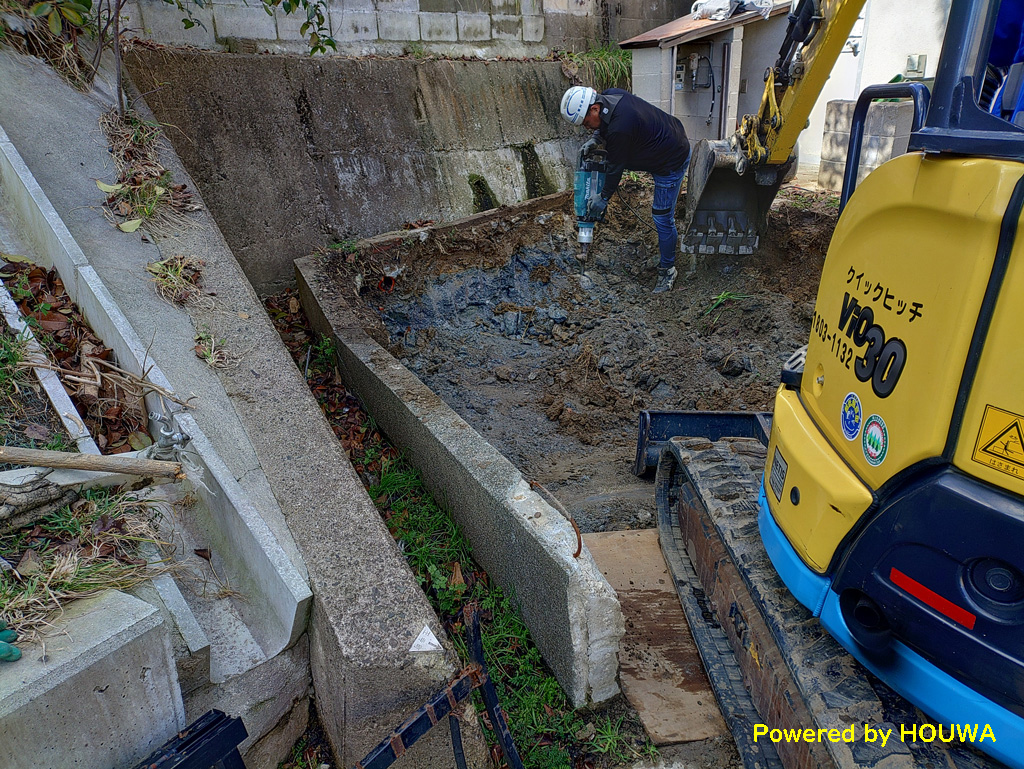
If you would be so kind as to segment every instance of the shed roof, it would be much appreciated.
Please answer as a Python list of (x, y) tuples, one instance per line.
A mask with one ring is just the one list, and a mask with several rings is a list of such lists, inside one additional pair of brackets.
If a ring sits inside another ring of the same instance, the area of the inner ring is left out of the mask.
[[(694, 41), (742, 25), (762, 19), (760, 12), (743, 12), (724, 20), (693, 19), (691, 13), (619, 43), (619, 47), (625, 49), (656, 47), (664, 48)], [(791, 6), (789, 0), (776, 1), (771, 13), (772, 16), (788, 12)]]

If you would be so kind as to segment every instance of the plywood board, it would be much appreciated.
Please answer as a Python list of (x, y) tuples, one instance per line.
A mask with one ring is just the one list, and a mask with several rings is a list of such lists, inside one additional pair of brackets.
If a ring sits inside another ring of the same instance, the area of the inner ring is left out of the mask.
[(657, 529), (584, 534), (584, 541), (605, 577), (618, 594), (627, 629), (619, 651), (620, 679), (625, 696), (637, 711), (652, 741), (660, 745), (702, 740), (727, 734), (727, 728), (722, 718), (660, 550)]

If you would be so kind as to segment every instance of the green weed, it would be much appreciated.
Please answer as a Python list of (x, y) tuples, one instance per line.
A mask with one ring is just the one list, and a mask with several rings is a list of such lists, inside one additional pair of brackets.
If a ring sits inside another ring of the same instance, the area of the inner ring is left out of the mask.
[(158, 294), (167, 301), (182, 305), (191, 305), (199, 303), (202, 297), (201, 281), (204, 263), (200, 260), (190, 256), (177, 255), (147, 265), (147, 271), (154, 276), (153, 280)]
[(336, 364), (336, 358), (337, 352), (335, 343), (332, 338), (325, 336), (319, 336), (312, 347), (311, 358), (312, 363), (316, 366), (323, 369), (330, 370), (334, 368)]
[(423, 43), (416, 41), (410, 41), (405, 46), (405, 51), (407, 54), (415, 59), (420, 60), (427, 58), (429, 55)]
[(708, 315), (718, 308), (728, 303), (738, 302), (742, 300), (752, 298), (752, 295), (746, 295), (727, 290), (722, 292), (713, 298), (710, 307), (705, 310), (704, 315)]
[(355, 238), (348, 238), (330, 243), (327, 248), (332, 251), (337, 251), (346, 254), (352, 254), (358, 251), (357, 245), (359, 241)]
[(27, 340), (21, 336), (16, 336), (9, 332), (6, 327), (0, 326), (0, 394), (9, 408), (11, 399), (15, 398), (20, 388), (24, 386), (29, 382), (30, 374), (22, 365), (27, 356)]
[(194, 349), (195, 355), (213, 368), (226, 368), (238, 361), (237, 356), (233, 355), (226, 347), (226, 339), (216, 337), (207, 326), (202, 325), (194, 338), (195, 344)]
[(572, 52), (563, 52), (556, 54), (563, 62), (567, 62), (577, 71), (580, 78), (586, 82), (592, 83), (594, 88), (600, 91), (613, 87), (631, 88), (632, 58), (630, 50), (620, 48), (614, 42), (593, 47), (582, 53)]

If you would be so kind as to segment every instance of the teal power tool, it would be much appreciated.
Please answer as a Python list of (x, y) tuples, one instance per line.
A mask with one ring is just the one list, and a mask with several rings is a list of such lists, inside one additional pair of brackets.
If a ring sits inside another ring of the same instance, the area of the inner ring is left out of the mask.
[(578, 226), (578, 241), (581, 247), (581, 258), (585, 258), (593, 238), (595, 224), (603, 219), (606, 203), (601, 196), (607, 173), (606, 152), (594, 139), (590, 139), (581, 146), (579, 154), (578, 165), (574, 181), (574, 205)]

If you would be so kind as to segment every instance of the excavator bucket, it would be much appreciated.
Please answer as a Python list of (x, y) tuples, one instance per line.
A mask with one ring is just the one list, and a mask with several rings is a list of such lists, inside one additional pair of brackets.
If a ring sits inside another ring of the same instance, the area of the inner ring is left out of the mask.
[(753, 254), (766, 229), (769, 209), (785, 176), (795, 162), (794, 157), (781, 166), (751, 167), (743, 156), (725, 141), (700, 140), (693, 148), (688, 173), (686, 204), (681, 252), (691, 254)]

